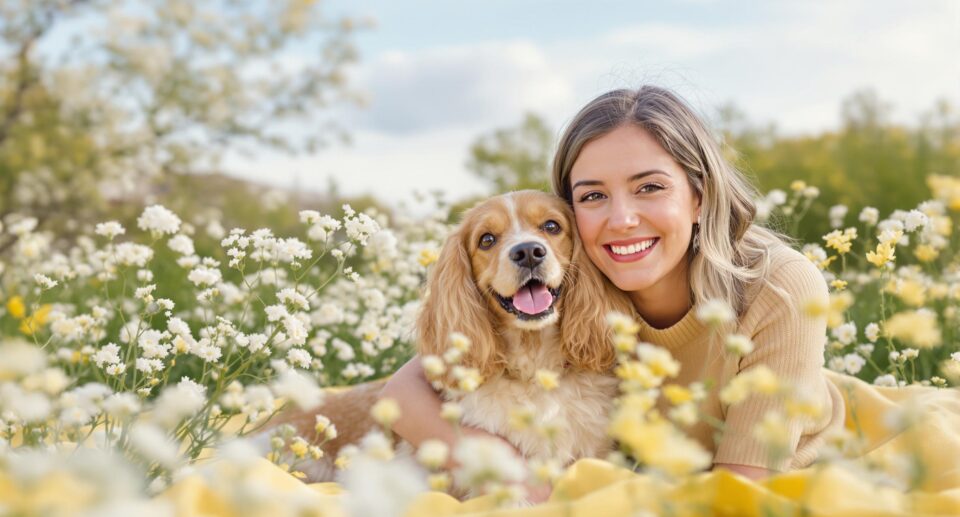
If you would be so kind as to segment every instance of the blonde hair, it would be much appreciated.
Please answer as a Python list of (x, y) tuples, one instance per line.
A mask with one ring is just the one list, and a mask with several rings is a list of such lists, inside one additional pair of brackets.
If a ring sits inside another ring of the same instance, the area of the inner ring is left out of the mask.
[(584, 144), (628, 123), (648, 131), (685, 171), (690, 185), (701, 201), (700, 224), (695, 224), (694, 235), (698, 234), (699, 246), (688, 248), (689, 280), (694, 303), (699, 304), (706, 300), (717, 299), (725, 301), (741, 316), (746, 310), (746, 288), (756, 280), (766, 280), (770, 263), (768, 247), (789, 242), (786, 237), (770, 229), (755, 224), (757, 190), (741, 171), (732, 166), (723, 156), (718, 143), (698, 116), (680, 97), (666, 89), (647, 85), (636, 90), (619, 89), (600, 95), (585, 106), (569, 124), (559, 142), (553, 164), (552, 183), (554, 192), (572, 205), (570, 172)]

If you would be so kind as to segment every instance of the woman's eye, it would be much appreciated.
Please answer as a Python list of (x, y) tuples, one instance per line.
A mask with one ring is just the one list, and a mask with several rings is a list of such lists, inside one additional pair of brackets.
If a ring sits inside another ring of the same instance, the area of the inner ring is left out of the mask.
[(590, 192), (581, 197), (580, 200), (582, 202), (588, 201), (592, 201), (598, 199), (603, 195), (598, 192)]
[(496, 242), (496, 237), (489, 233), (484, 233), (480, 238), (479, 243), (479, 247), (484, 250), (488, 249), (493, 246)]
[(545, 232), (552, 234), (559, 234), (562, 228), (556, 221), (552, 220), (548, 220), (548, 221), (544, 223), (541, 227)]
[(651, 184), (646, 184), (642, 186), (639, 190), (639, 192), (654, 192), (659, 190), (663, 190), (663, 186), (658, 184), (650, 183)]

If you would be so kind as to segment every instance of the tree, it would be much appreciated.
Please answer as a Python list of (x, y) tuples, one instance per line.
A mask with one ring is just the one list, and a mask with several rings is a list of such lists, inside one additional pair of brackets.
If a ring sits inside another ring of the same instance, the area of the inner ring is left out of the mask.
[(312, 150), (345, 133), (324, 115), (332, 105), (360, 100), (345, 81), (344, 69), (358, 58), (350, 38), (364, 24), (348, 18), (330, 20), (312, 0), (217, 0), (199, 3), (181, 0), (0, 0), (0, 218), (14, 212), (28, 212), (44, 220), (51, 214), (81, 215), (97, 209), (104, 199), (145, 189), (153, 177), (215, 168), (226, 149), (255, 150), (265, 146), (291, 152)]
[(470, 150), (470, 155), (467, 165), (468, 169), (481, 178), (491, 183), (496, 193), (522, 189), (533, 189), (548, 190), (550, 181), (550, 166), (553, 148), (553, 132), (542, 118), (530, 112), (518, 126), (496, 130), (475, 140)]

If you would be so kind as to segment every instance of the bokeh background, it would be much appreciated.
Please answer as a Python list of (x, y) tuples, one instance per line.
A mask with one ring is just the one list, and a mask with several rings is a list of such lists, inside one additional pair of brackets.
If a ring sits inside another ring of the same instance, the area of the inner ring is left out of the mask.
[[(87, 222), (136, 215), (145, 203), (160, 202), (180, 213), (209, 211), (237, 226), (284, 225), (294, 221), (297, 208), (338, 206), (342, 199), (387, 210), (417, 210), (419, 193), (442, 193), (449, 202), (463, 204), (505, 189), (544, 186), (553, 144), (561, 128), (584, 103), (604, 90), (653, 83), (678, 90), (707, 118), (764, 192), (800, 179), (821, 189), (821, 199), (808, 221), (826, 218), (825, 208), (841, 202), (855, 212), (868, 203), (886, 213), (927, 199), (926, 174), (960, 174), (960, 4), (954, 1), (740, 2), (689, 0), (672, 2), (418, 1), (250, 1), (5, 0), (0, 13), (0, 215), (26, 211), (41, 216), (41, 226), (70, 232)], [(816, 241), (823, 230), (802, 224), (799, 236)]]

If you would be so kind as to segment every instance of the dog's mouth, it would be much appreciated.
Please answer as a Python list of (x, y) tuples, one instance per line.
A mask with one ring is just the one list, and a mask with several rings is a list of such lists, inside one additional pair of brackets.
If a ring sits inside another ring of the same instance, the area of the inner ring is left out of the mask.
[(494, 292), (501, 306), (509, 313), (516, 315), (518, 319), (526, 321), (542, 319), (552, 314), (557, 300), (561, 292), (561, 287), (552, 288), (543, 283), (541, 279), (533, 278), (528, 281), (511, 297), (506, 297)]

